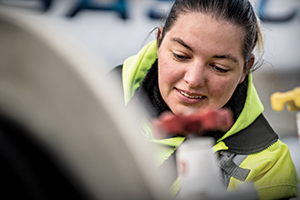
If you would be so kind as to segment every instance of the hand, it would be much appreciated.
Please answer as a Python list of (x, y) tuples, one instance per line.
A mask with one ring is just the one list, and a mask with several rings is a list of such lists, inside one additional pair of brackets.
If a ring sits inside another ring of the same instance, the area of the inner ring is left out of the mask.
[(232, 112), (228, 109), (224, 108), (217, 110), (206, 108), (208, 109), (200, 109), (191, 114), (182, 116), (177, 116), (170, 112), (166, 112), (162, 114), (159, 118), (152, 121), (153, 130), (153, 134), (155, 138), (159, 139), (164, 138), (168, 136), (174, 136), (179, 135), (186, 136), (190, 134), (196, 134), (201, 135), (208, 131), (217, 131), (215, 130), (225, 131), (229, 130), (233, 124), (233, 116)]

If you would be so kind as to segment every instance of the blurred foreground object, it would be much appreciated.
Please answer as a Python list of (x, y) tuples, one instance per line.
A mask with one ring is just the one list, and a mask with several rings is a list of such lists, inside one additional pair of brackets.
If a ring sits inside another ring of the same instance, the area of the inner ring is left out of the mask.
[(209, 196), (214, 195), (218, 193), (225, 193), (226, 189), (222, 182), (222, 177), (220, 169), (218, 167), (218, 163), (217, 156), (213, 152), (212, 148), (215, 142), (213, 138), (207, 137), (199, 137), (195, 138), (190, 138), (181, 145), (179, 147), (176, 153), (177, 165), (180, 185), (180, 189), (177, 196), (178, 199), (206, 199), (210, 199)]
[(157, 138), (163, 138), (167, 136), (178, 135), (187, 135), (192, 134), (201, 135), (207, 131), (214, 131), (218, 130), (225, 131), (229, 130), (233, 124), (233, 116), (232, 112), (228, 109), (223, 108), (219, 110), (209, 109), (203, 109), (197, 110), (191, 114), (180, 116), (175, 115), (169, 112), (163, 113), (159, 119), (153, 121), (154, 136)]
[(249, 182), (239, 186), (235, 191), (226, 191), (226, 188), (222, 181), (222, 177), (220, 169), (218, 166), (218, 160), (217, 155), (213, 152), (212, 148), (214, 144), (214, 139), (210, 137), (192, 137), (194, 138), (189, 138), (181, 145), (180, 145), (176, 154), (178, 172), (180, 185), (179, 191), (175, 199), (178, 200), (221, 200), (258, 200), (258, 193), (255, 188), (253, 183)]
[(3, 182), (2, 195), (14, 199), (168, 199), (164, 182), (166, 177), (158, 174), (151, 158), (149, 146), (139, 137), (140, 131), (137, 125), (138, 117), (132, 114), (140, 111), (129, 112), (124, 109), (119, 90), (114, 83), (104, 79), (100, 70), (105, 64), (102, 59), (98, 61), (98, 57), (60, 26), (59, 22), (34, 13), (9, 8), (1, 7), (0, 12), (0, 136), (1, 179)]

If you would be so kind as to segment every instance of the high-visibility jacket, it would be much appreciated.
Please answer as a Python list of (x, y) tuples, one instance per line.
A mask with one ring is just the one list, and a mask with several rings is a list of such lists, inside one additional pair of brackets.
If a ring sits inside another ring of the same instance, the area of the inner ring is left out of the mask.
[[(214, 152), (219, 152), (222, 160), (228, 163), (220, 167), (227, 176), (227, 180), (228, 190), (234, 190), (239, 185), (245, 182), (252, 181), (254, 184), (260, 199), (278, 199), (289, 198), (297, 196), (297, 190), (298, 176), (287, 145), (280, 141), (262, 114), (264, 108), (259, 98), (255, 88), (252, 82), (251, 72), (248, 77), (248, 85), (246, 102), (241, 113), (230, 130), (227, 131), (221, 138), (217, 140), (213, 148)], [(122, 79), (125, 104), (127, 104), (134, 95), (148, 71), (157, 58), (157, 46), (156, 39), (141, 49), (138, 54), (128, 58), (123, 64), (122, 73)], [(158, 154), (159, 163), (162, 163), (172, 155), (176, 149), (185, 139), (184, 137), (179, 137), (157, 140), (154, 139), (151, 133), (151, 129), (145, 125), (146, 138), (165, 147)], [(228, 170), (228, 165), (232, 167)]]

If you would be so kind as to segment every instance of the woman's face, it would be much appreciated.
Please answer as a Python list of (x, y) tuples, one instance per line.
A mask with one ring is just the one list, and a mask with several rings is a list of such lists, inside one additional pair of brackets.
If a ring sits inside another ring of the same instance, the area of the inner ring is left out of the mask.
[[(221, 20), (218, 21), (209, 15), (197, 13), (191, 13), (187, 14), (181, 14), (163, 39), (158, 49), (158, 69), (159, 89), (164, 100), (175, 115), (182, 115), (188, 113), (192, 109), (208, 107), (218, 109), (224, 106), (231, 97), (238, 84), (244, 80), (245, 74), (243, 69), (244, 65), (244, 61), (242, 53), (243, 30), (237, 26)], [(157, 38), (161, 37), (160, 31)]]

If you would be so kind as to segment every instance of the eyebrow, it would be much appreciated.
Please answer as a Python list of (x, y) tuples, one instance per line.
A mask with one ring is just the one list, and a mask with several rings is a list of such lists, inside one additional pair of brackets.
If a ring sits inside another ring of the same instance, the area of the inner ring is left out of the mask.
[(193, 48), (188, 45), (181, 39), (176, 37), (177, 38), (171, 38), (171, 41), (174, 42), (181, 44), (183, 46), (192, 52), (194, 52)]
[(238, 64), (239, 66), (239, 61), (233, 56), (230, 54), (227, 54), (223, 55), (217, 55), (213, 56), (213, 58), (222, 59), (227, 59), (232, 61)]
[[(238, 58), (237, 60), (234, 56), (233, 56), (230, 54), (225, 54), (223, 55), (214, 55), (213, 58), (222, 59), (227, 59), (232, 61), (238, 64), (239, 64)], [(186, 44), (182, 39), (175, 37), (176, 38), (171, 38), (171, 41), (174, 42), (181, 44), (183, 46), (192, 52), (194, 52), (193, 48)]]

